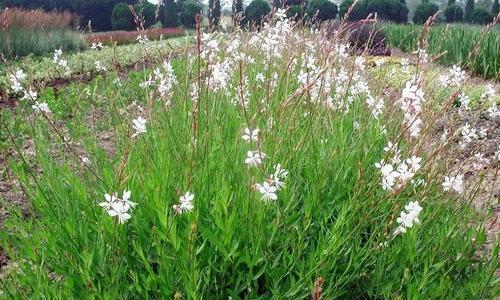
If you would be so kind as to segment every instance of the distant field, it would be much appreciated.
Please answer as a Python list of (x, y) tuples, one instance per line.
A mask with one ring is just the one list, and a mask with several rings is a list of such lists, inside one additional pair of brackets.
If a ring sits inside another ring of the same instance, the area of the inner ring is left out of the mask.
[[(459, 25), (435, 25), (430, 29), (428, 53), (435, 55), (440, 55), (438, 59), (442, 63), (447, 65), (456, 64), (461, 64), (474, 73), (486, 78), (492, 78), (498, 80), (500, 71), (500, 28), (498, 25), (489, 32), (484, 34), (485, 26)], [(408, 53), (417, 50), (422, 31), (422, 26), (409, 24), (405, 25), (385, 24), (383, 26), (387, 38), (387, 42), (392, 46), (397, 47)], [(475, 48), (477, 52), (473, 53)]]

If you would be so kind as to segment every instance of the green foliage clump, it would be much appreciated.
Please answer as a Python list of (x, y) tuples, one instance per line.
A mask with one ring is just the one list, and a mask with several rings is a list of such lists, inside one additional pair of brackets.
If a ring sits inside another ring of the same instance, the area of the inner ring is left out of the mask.
[(311, 0), (308, 5), (307, 10), (308, 17), (319, 21), (323, 21), (335, 19), (338, 11), (338, 8), (336, 4), (328, 0)]
[(181, 23), (186, 27), (193, 28), (196, 24), (196, 15), (201, 13), (203, 9), (202, 5), (199, 1), (195, 0), (188, 0), (184, 2), (183, 3), (182, 7), (182, 11), (180, 15)]
[(473, 10), (471, 17), (471, 22), (475, 24), (479, 24), (482, 25), (490, 23), (493, 19), (493, 15), (489, 13), (486, 9), (480, 7)]
[[(354, 7), (348, 19), (354, 21), (365, 19), (369, 14), (377, 13), (379, 19), (390, 21), (397, 23), (403, 23), (407, 22), (407, 18), (409, 10), (405, 3), (401, 1), (397, 0), (360, 0)], [(351, 0), (344, 0), (341, 4), (340, 14), (342, 18), (354, 1)]]
[(439, 9), (439, 8), (436, 4), (428, 2), (423, 2), (417, 6), (415, 12), (413, 19), (414, 24), (421, 24), (425, 23), (428, 19), (430, 17), (434, 15)]
[(463, 20), (463, 16), (464, 12), (462, 8), (462, 7), (457, 4), (451, 4), (444, 10), (444, 14), (446, 19), (446, 22), (451, 23), (456, 22), (460, 22)]
[(272, 11), (268, 2), (264, 0), (253, 0), (246, 9), (245, 12), (245, 17), (244, 21), (246, 25), (253, 26), (259, 26), (261, 25), (263, 21), (265, 16), (269, 14)]
[(111, 19), (112, 30), (133, 30), (136, 28), (136, 24), (134, 22), (134, 17), (130, 10), (128, 5), (124, 3), (119, 3), (115, 5), (115, 6), (112, 12)]

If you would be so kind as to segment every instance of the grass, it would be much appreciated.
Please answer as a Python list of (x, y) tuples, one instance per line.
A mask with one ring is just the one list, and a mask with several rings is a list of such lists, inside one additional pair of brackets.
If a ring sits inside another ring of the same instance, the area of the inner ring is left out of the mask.
[[(489, 32), (483, 36), (486, 27), (466, 25), (433, 25), (430, 30), (428, 52), (434, 55), (439, 56), (438, 61), (446, 65), (458, 64), (464, 66), (474, 73), (486, 78), (499, 79), (500, 69), (500, 31), (495, 27)], [(419, 41), (423, 27), (418, 25), (408, 25), (384, 24), (383, 27), (389, 45), (400, 48), (405, 52), (409, 52), (417, 50)], [(476, 54), (470, 54), (478, 44), (478, 49)]]
[(66, 52), (76, 52), (86, 48), (87, 46), (84, 40), (80, 34), (68, 29), (57, 29), (48, 31), (42, 30), (9, 29), (8, 31), (0, 31), (0, 53), (3, 53), (5, 57), (9, 59), (32, 55), (37, 56), (45, 55), (54, 51), (54, 49), (61, 49)]
[[(355, 58), (329, 57), (333, 52), (321, 35), (278, 29), (261, 29), (261, 38), (282, 38), (266, 56), (262, 50), (265, 41), (247, 34), (213, 36), (200, 46), (206, 56), (191, 50), (171, 61), (176, 82), (159, 93), (160, 79), (148, 88), (141, 84), (153, 75), (153, 70), (134, 71), (117, 83), (116, 74), (97, 78), (87, 84), (76, 83), (57, 91), (51, 88), (40, 91), (38, 101), (48, 103), (52, 114), (34, 114), (30, 101), (23, 101), (17, 112), (2, 111), (3, 140), (17, 150), (22, 159), (9, 162), (29, 197), (34, 217), (27, 220), (14, 208), (1, 233), (3, 244), (14, 264), (2, 278), (3, 295), (12, 298), (103, 299), (310, 299), (312, 294), (328, 299), (453, 299), (494, 298), (496, 281), (491, 279), (498, 264), (498, 247), (481, 259), (476, 254), (486, 240), (484, 226), (474, 225), (482, 218), (468, 206), (477, 193), (475, 188), (460, 195), (443, 191), (441, 184), (454, 158), (446, 152), (451, 144), (431, 143), (431, 125), (453, 91), (438, 89), (430, 79), (426, 84), (425, 129), (417, 141), (408, 137), (396, 99), (387, 99), (382, 115), (375, 119), (365, 102), (367, 94), (354, 87), (365, 82), (374, 97), (384, 97), (384, 86), (390, 83), (400, 90), (412, 73), (391, 81), (388, 69), (355, 68)], [(425, 180), (424, 187), (407, 183), (391, 192), (382, 190), (380, 173), (374, 163), (392, 158), (384, 149), (389, 140), (397, 144), (403, 157), (422, 156), (422, 168), (414, 177)], [(132, 191), (132, 200), (138, 204), (128, 221), (121, 225), (98, 205), (106, 194), (126, 190)], [(276, 201), (263, 201), (256, 187), (272, 174), (277, 163), (290, 172)], [(300, 72), (314, 67), (347, 71), (348, 80), (320, 77), (335, 88), (330, 91), (316, 79), (304, 87), (296, 80)], [(394, 237), (396, 219), (405, 205), (417, 199), (422, 206), (421, 223)], [(194, 211), (177, 214), (172, 208), (186, 191), (194, 193)], [(261, 166), (249, 168), (244, 161), (248, 150), (267, 153)], [(140, 116), (147, 119), (146, 132), (133, 137), (132, 121)], [(258, 142), (246, 143), (241, 136), (245, 128), (260, 128)], [(21, 150), (23, 136), (34, 140), (34, 157)], [(167, 69), (160, 69), (163, 79), (174, 79)], [(152, 43), (142, 50), (153, 54)], [(265, 78), (263, 83), (255, 79), (260, 72)], [(332, 97), (334, 107), (324, 104)], [(82, 155), (91, 160), (83, 165)]]

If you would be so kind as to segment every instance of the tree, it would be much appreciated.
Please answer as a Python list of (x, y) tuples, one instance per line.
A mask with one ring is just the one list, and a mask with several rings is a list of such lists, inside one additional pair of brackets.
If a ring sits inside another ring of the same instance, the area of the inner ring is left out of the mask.
[(487, 11), (486, 9), (482, 8), (475, 8), (471, 15), (471, 22), (475, 24), (479, 24), (482, 25), (490, 23), (493, 19), (494, 16)]
[(131, 12), (127, 4), (123, 3), (117, 3), (113, 9), (111, 17), (111, 24), (113, 30), (133, 30), (136, 28), (136, 24), (134, 22), (134, 17)]
[(163, 27), (168, 28), (174, 28), (179, 26), (179, 13), (177, 4), (172, 0), (163, 0), (163, 1), (160, 6), (159, 17)]
[(323, 21), (335, 19), (336, 15), (338, 11), (337, 5), (332, 2), (328, 0), (313, 0), (309, 2), (307, 10), (308, 17), (314, 19), (318, 21)]
[(293, 20), (297, 22), (303, 19), (304, 15), (304, 11), (302, 6), (300, 5), (294, 5), (290, 6), (286, 13), (287, 17), (288, 18)]
[(492, 11), (491, 11), (494, 18), (497, 14), (498, 15), (500, 9), (499, 4), (499, 0), (494, 0), (494, 2), (492, 7)]
[(208, 5), (209, 3), (208, 12), (209, 24), (211, 28), (214, 28), (218, 26), (220, 22), (221, 11), (221, 7), (220, 0), (209, 0)]
[(343, 0), (340, 5), (339, 8), (339, 14), (340, 18), (344, 18), (344, 17), (348, 10), (354, 2), (354, 0)]
[(439, 10), (439, 8), (436, 4), (432, 3), (427, 2), (429, 1), (424, 0), (422, 3), (418, 5), (416, 9), (414, 14), (413, 21), (416, 24), (422, 24), (424, 23)]
[(267, 1), (263, 0), (253, 0), (246, 9), (245, 12), (245, 20), (244, 18), (245, 24), (246, 24), (250, 26), (257, 26), (257, 27), (261, 25), (263, 21), (265, 16), (270, 13), (271, 9), (269, 4)]
[(147, 28), (151, 27), (155, 25), (157, 21), (156, 14), (156, 5), (153, 4), (147, 1), (143, 1), (143, 2), (135, 6), (134, 5), (134, 10), (140, 15), (143, 17), (144, 21), (144, 27)]
[(232, 18), (235, 25), (239, 23), (241, 18), (243, 17), (243, 1), (241, 0), (233, 0), (232, 13)]
[(130, 0), (126, 1), (122, 0), (71, 0), (72, 6), (72, 11), (80, 15), (80, 23), (82, 26), (86, 26), (90, 23), (92, 30), (97, 31), (106, 31), (112, 29), (111, 22), (111, 17), (113, 9), (115, 5), (121, 2), (125, 2), (132, 5), (137, 3), (137, 0)]
[(467, 0), (466, 3), (465, 7), (464, 20), (467, 22), (471, 22), (472, 12), (473, 14), (474, 8), (474, 0)]
[(195, 0), (188, 0), (183, 3), (183, 9), (180, 15), (181, 22), (184, 26), (189, 27), (194, 27), (196, 24), (196, 15), (201, 13), (203, 9), (203, 7), (200, 2), (199, 2)]
[[(448, 4), (448, 7), (444, 10), (444, 14), (446, 19), (446, 22), (450, 23), (455, 22), (461, 22), (463, 19), (463, 9), (458, 5), (453, 3), (452, 5)], [(454, 2), (454, 0), (450, 0), (450, 2)]]

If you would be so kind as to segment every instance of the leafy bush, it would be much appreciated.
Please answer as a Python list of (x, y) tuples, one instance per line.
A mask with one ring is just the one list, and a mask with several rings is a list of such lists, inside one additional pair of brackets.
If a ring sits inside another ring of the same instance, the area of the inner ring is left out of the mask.
[(426, 22), (428, 18), (434, 15), (439, 9), (439, 8), (436, 4), (427, 2), (423, 2), (417, 6), (415, 12), (413, 19), (413, 20), (415, 24), (422, 24)]
[(203, 9), (203, 8), (202, 4), (198, 1), (194, 0), (188, 0), (184, 2), (183, 3), (182, 7), (182, 12), (180, 16), (181, 21), (182, 25), (183, 25), (187, 27), (194, 27), (196, 24), (196, 15), (200, 13)]
[(112, 30), (133, 30), (137, 27), (134, 21), (134, 17), (131, 12), (127, 4), (123, 3), (119, 3), (115, 5), (115, 6), (112, 12), (111, 19)]
[(264, 0), (253, 0), (245, 10), (245, 14), (244, 23), (250, 26), (260, 26), (260, 25), (263, 21), (265, 16), (269, 14), (271, 10), (270, 6), (268, 2)]
[(307, 13), (309, 18), (314, 18), (319, 21), (323, 21), (335, 19), (336, 15), (338, 11), (337, 5), (332, 2), (328, 0), (311, 0), (308, 5), (307, 9)]
[[(349, 19), (353, 21), (364, 19), (370, 14), (377, 13), (379, 19), (396, 22), (397, 23), (403, 23), (407, 22), (408, 9), (406, 5), (398, 0), (360, 0), (354, 7)], [(352, 4), (352, 0), (344, 0), (345, 2), (342, 6), (342, 10), (344, 14), (348, 7)]]
[(487, 11), (486, 9), (480, 7), (475, 9), (474, 9), (471, 16), (471, 22), (476, 24), (480, 24), (482, 25), (490, 23), (493, 19), (494, 16)]
[(446, 22), (450, 23), (455, 22), (461, 22), (463, 19), (463, 15), (464, 13), (462, 7), (456, 4), (451, 4), (444, 10), (444, 14), (446, 19)]

